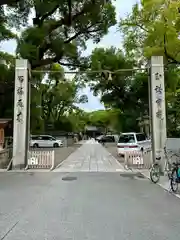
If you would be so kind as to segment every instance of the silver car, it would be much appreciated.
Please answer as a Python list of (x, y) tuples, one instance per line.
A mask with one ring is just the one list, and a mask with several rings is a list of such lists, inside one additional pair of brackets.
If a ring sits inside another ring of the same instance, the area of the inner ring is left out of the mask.
[(51, 147), (55, 148), (62, 147), (63, 145), (63, 141), (58, 139), (58, 140), (55, 138), (49, 135), (33, 135), (32, 137), (31, 135), (30, 143), (30, 147), (36, 148), (40, 147), (41, 148), (53, 148)]

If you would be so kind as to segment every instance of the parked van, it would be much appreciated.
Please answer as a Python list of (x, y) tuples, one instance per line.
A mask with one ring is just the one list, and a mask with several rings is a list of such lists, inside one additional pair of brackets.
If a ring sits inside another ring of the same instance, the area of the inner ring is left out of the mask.
[(39, 148), (37, 147), (44, 148), (50, 148), (55, 147), (53, 148), (62, 147), (63, 145), (63, 144), (62, 140), (59, 140), (49, 135), (33, 135), (35, 136), (31, 136), (30, 141), (30, 147)]
[(119, 138), (117, 146), (117, 151), (119, 156), (124, 156), (125, 152), (128, 151), (146, 151), (151, 149), (151, 140), (149, 139), (147, 139), (146, 135), (143, 133), (139, 133), (131, 132), (129, 133), (122, 133)]

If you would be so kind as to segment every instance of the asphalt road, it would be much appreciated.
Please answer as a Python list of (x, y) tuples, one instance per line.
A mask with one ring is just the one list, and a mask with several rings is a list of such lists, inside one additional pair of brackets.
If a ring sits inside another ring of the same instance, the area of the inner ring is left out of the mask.
[[(73, 172), (69, 173), (57, 172), (51, 172), (47, 173), (0, 173), (0, 239), (11, 240), (37, 240), (96, 240), (156, 240), (175, 240), (179, 239), (180, 233), (180, 200), (144, 178), (135, 177), (134, 175), (121, 172)], [(89, 148), (93, 148), (93, 145), (89, 146)]]

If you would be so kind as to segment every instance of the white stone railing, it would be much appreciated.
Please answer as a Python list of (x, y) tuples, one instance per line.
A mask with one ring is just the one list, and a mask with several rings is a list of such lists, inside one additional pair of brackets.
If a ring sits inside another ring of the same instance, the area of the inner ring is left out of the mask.
[(53, 170), (55, 165), (54, 158), (54, 150), (46, 151), (37, 151), (33, 150), (35, 151), (29, 151), (28, 156), (28, 164), (27, 162), (26, 170), (29, 169), (46, 169)]
[(126, 168), (131, 168), (146, 169), (150, 169), (152, 165), (153, 162), (152, 157), (152, 151), (150, 150), (148, 151), (143, 152), (141, 151), (130, 151), (125, 153), (125, 159), (124, 164)]

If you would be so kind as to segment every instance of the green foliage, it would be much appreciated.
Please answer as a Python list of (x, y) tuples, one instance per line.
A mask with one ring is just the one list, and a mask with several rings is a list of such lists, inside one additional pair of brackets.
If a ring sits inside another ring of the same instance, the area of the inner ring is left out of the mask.
[[(1, 24), (0, 31), (0, 41), (7, 40), (11, 38), (17, 39), (17, 56), (29, 60), (31, 64), (32, 69), (53, 71), (47, 76), (43, 73), (33, 72), (31, 80), (31, 126), (33, 131), (43, 131), (48, 124), (52, 122), (57, 129), (62, 125), (73, 128), (72, 122), (74, 111), (79, 111), (76, 104), (88, 102), (87, 95), (79, 96), (79, 91), (82, 85), (74, 79), (71, 81), (65, 78), (64, 71), (61, 66), (67, 66), (72, 69), (87, 67), (89, 59), (81, 56), (82, 51), (86, 48), (86, 43), (90, 38), (94, 43), (98, 43), (103, 36), (108, 33), (108, 28), (116, 24), (115, 9), (110, 1), (99, 0), (95, 1), (91, 0), (81, 1), (74, 0), (70, 1), (48, 0), (36, 0), (32, 1), (16, 0), (0, 1), (0, 20)], [(10, 56), (0, 52), (1, 58), (6, 60), (9, 66), (2, 66), (1, 71), (2, 75), (0, 81), (2, 87), (1, 106), (0, 113), (4, 118), (7, 114), (7, 108), (11, 116), (13, 115), (12, 106), (13, 101), (14, 79), (14, 63)], [(80, 125), (76, 124), (80, 130), (84, 124), (84, 115), (75, 113), (79, 116)], [(35, 14), (32, 25), (29, 25), (28, 20), (32, 10)], [(18, 38), (11, 30), (12, 27), (22, 31)], [(8, 94), (13, 96), (9, 97), (10, 104), (5, 107), (5, 100)], [(46, 82), (43, 81), (44, 77), (46, 77)], [(69, 121), (70, 115), (72, 119)]]
[[(152, 55), (163, 55), (166, 62), (175, 63), (167, 68), (165, 72), (166, 104), (167, 108), (168, 136), (180, 136), (179, 126), (180, 122), (180, 74), (178, 66), (180, 62), (180, 41), (179, 37), (180, 25), (180, 2), (165, 0), (144, 0), (133, 6), (132, 11), (126, 18), (120, 20), (120, 30), (123, 34), (124, 50), (116, 49), (112, 47), (108, 49), (100, 48), (95, 49), (89, 57), (83, 57), (81, 53), (85, 50), (88, 39), (97, 44), (108, 31), (108, 28), (116, 24), (115, 9), (111, 1), (97, 0), (84, 0), (80, 2), (76, 0), (67, 1), (57, 0), (36, 0), (32, 1), (24, 0), (2, 0), (0, 4), (0, 41), (11, 39), (17, 39), (17, 57), (21, 57), (29, 60), (33, 69), (47, 71), (48, 75), (41, 71), (33, 72), (31, 82), (31, 127), (33, 132), (44, 132), (49, 124), (56, 130), (79, 131), (83, 132), (86, 125), (91, 124), (107, 130), (126, 131), (139, 131), (136, 119), (148, 113), (148, 75), (146, 71), (133, 71), (132, 68), (144, 66)], [(0, 117), (13, 117), (14, 66), (14, 57), (0, 51), (0, 58), (6, 61), (6, 65), (0, 64)], [(79, 103), (84, 103), (88, 101), (87, 96), (78, 94), (84, 84), (88, 84), (96, 96), (99, 95), (106, 109), (104, 110), (87, 113), (77, 107)], [(71, 69), (87, 69), (87, 74), (77, 75), (71, 81), (65, 75), (63, 65)], [(34, 11), (35, 16), (31, 25), (27, 22), (32, 11)], [(12, 27), (18, 30), (24, 29), (18, 37), (12, 31)]]
[(14, 72), (14, 57), (8, 54), (7, 54), (0, 52), (1, 60), (3, 60), (4, 61), (0, 63), (0, 99), (0, 118), (2, 118), (6, 116), (8, 118), (12, 118), (13, 116), (12, 111), (13, 107), (14, 93), (14, 77), (15, 79)]
[(33, 20), (33, 26), (26, 26), (25, 30), (22, 33), (18, 41), (17, 54), (23, 58), (29, 60), (33, 69), (42, 66), (50, 65), (50, 64), (58, 62), (63, 65), (76, 68), (82, 65), (86, 67), (86, 59), (80, 55), (86, 47), (86, 41), (91, 39), (97, 44), (103, 36), (108, 33), (108, 28), (116, 24), (115, 13), (115, 9), (111, 2), (111, 1), (104, 2), (104, 0), (99, 0), (95, 1), (91, 0), (81, 1), (81, 3), (76, 0), (71, 1), (71, 9), (69, 9), (69, 1), (52, 0), (50, 5), (49, 0), (40, 1), (34, 0), (32, 6), (27, 6), (27, 12), (25, 8), (20, 10), (22, 11), (17, 14), (23, 14), (24, 18), (28, 15), (29, 8), (35, 10), (35, 17)]
[[(113, 48), (105, 49), (99, 48), (101, 49), (95, 49), (91, 57), (91, 71), (101, 71), (97, 73), (92, 72), (87, 74), (86, 80), (90, 85), (95, 94), (101, 94), (101, 100), (107, 107), (111, 109), (115, 108), (120, 110), (118, 117), (119, 120), (118, 127), (121, 131), (139, 131), (137, 119), (148, 114), (149, 110), (148, 87), (148, 75), (146, 71), (128, 71), (138, 65), (136, 62), (129, 61), (129, 57), (125, 56), (122, 51)], [(179, 68), (175, 65), (170, 65), (165, 71), (165, 80), (166, 98), (168, 126), (168, 136), (174, 136), (180, 133), (179, 128), (180, 121), (179, 114), (179, 107), (180, 79)], [(109, 70), (104, 74), (100, 74), (103, 69)], [(111, 78), (108, 77), (109, 74)]]
[[(112, 48), (106, 49), (100, 48), (94, 50), (91, 57), (91, 68), (92, 72), (88, 73), (86, 77), (89, 84), (95, 95), (101, 94), (101, 100), (108, 108), (113, 109), (119, 109), (118, 120), (119, 124), (115, 127), (122, 130), (124, 129), (127, 131), (137, 128), (137, 124), (136, 119), (141, 115), (145, 115), (148, 111), (148, 76), (146, 72), (141, 72), (130, 70), (136, 66), (136, 63), (126, 57), (122, 51), (118, 49)], [(110, 77), (108, 75), (106, 71), (102, 73), (100, 73), (104, 70), (108, 70)], [(93, 72), (98, 71), (100, 72)]]
[(19, 29), (22, 27), (23, 23), (27, 26), (27, 22), (30, 11), (30, 5), (28, 0), (12, 0), (4, 1), (2, 0), (0, 3), (0, 42), (6, 40), (13, 39), (17, 39), (16, 33), (15, 35), (10, 28), (15, 27)]
[[(131, 76), (131, 72), (120, 72), (119, 69), (127, 69), (132, 68), (133, 65), (131, 61), (126, 60), (124, 54), (119, 50), (114, 49), (116, 48), (105, 49), (99, 48), (101, 49), (95, 49), (92, 54), (91, 59), (91, 67), (92, 73), (87, 74), (88, 81), (90, 82), (91, 88), (94, 91), (95, 95), (100, 94), (98, 93), (102, 94), (101, 96), (101, 100), (105, 103), (109, 103), (112, 107), (116, 107), (121, 108), (124, 104), (124, 108), (126, 103), (125, 101), (124, 101), (126, 97), (125, 95), (127, 91), (126, 92), (129, 82), (128, 77)], [(107, 74), (102, 74), (102, 70), (107, 70), (115, 73), (111, 74), (112, 81), (111, 79), (110, 81), (106, 75)], [(96, 73), (93, 72), (96, 71), (100, 71)]]
[(180, 1), (156, 0), (143, 0), (140, 5), (136, 4), (133, 6), (132, 11), (125, 19), (121, 19), (120, 24), (120, 29), (123, 33), (124, 37), (124, 46), (128, 57), (132, 57), (137, 59), (141, 64), (153, 55), (160, 55), (164, 56), (165, 63), (173, 63), (174, 65), (169, 65), (165, 72), (166, 99), (167, 115), (167, 120), (168, 136), (180, 137), (180, 131), (179, 127), (180, 121), (179, 108), (179, 91), (180, 87), (179, 82), (179, 74), (180, 52), (180, 41), (179, 37), (180, 23)]
[(180, 137), (180, 128), (179, 130), (180, 122), (180, 72), (179, 68), (173, 67), (175, 66), (170, 66), (166, 71), (165, 75), (166, 77), (166, 105), (167, 117), (168, 135), (171, 137)]
[(89, 119), (89, 114), (82, 110), (77, 107), (77, 108), (72, 111), (68, 116), (68, 118), (72, 125), (72, 131), (77, 132), (84, 132), (85, 128), (86, 125)]
[(129, 56), (143, 59), (143, 55), (148, 58), (153, 55), (163, 55), (168, 61), (178, 63), (180, 62), (180, 41), (179, 37), (180, 23), (180, 1), (156, 0), (143, 0), (140, 5), (135, 4), (133, 8), (131, 13), (125, 19), (121, 19), (120, 24), (120, 29), (124, 35), (124, 46)]
[(98, 127), (107, 133), (109, 131), (119, 131), (119, 119), (120, 111), (117, 109), (108, 109), (106, 110), (99, 110), (92, 112), (89, 113), (88, 124), (91, 125)]
[[(79, 95), (80, 85), (73, 80), (69, 80), (65, 78), (63, 68), (59, 64), (55, 64), (51, 66), (52, 73), (51, 71), (46, 77), (46, 82), (40, 81), (38, 85), (36, 80), (33, 89), (32, 87), (31, 116), (31, 123), (33, 131), (45, 129), (47, 125), (51, 123), (54, 127), (54, 128), (58, 130), (62, 130), (63, 126), (67, 128), (69, 126), (70, 130), (68, 131), (72, 131), (72, 126), (71, 121), (66, 118), (75, 109), (77, 109), (76, 104), (80, 103), (84, 103), (88, 101), (87, 95)], [(43, 122), (44, 126), (41, 126)]]

